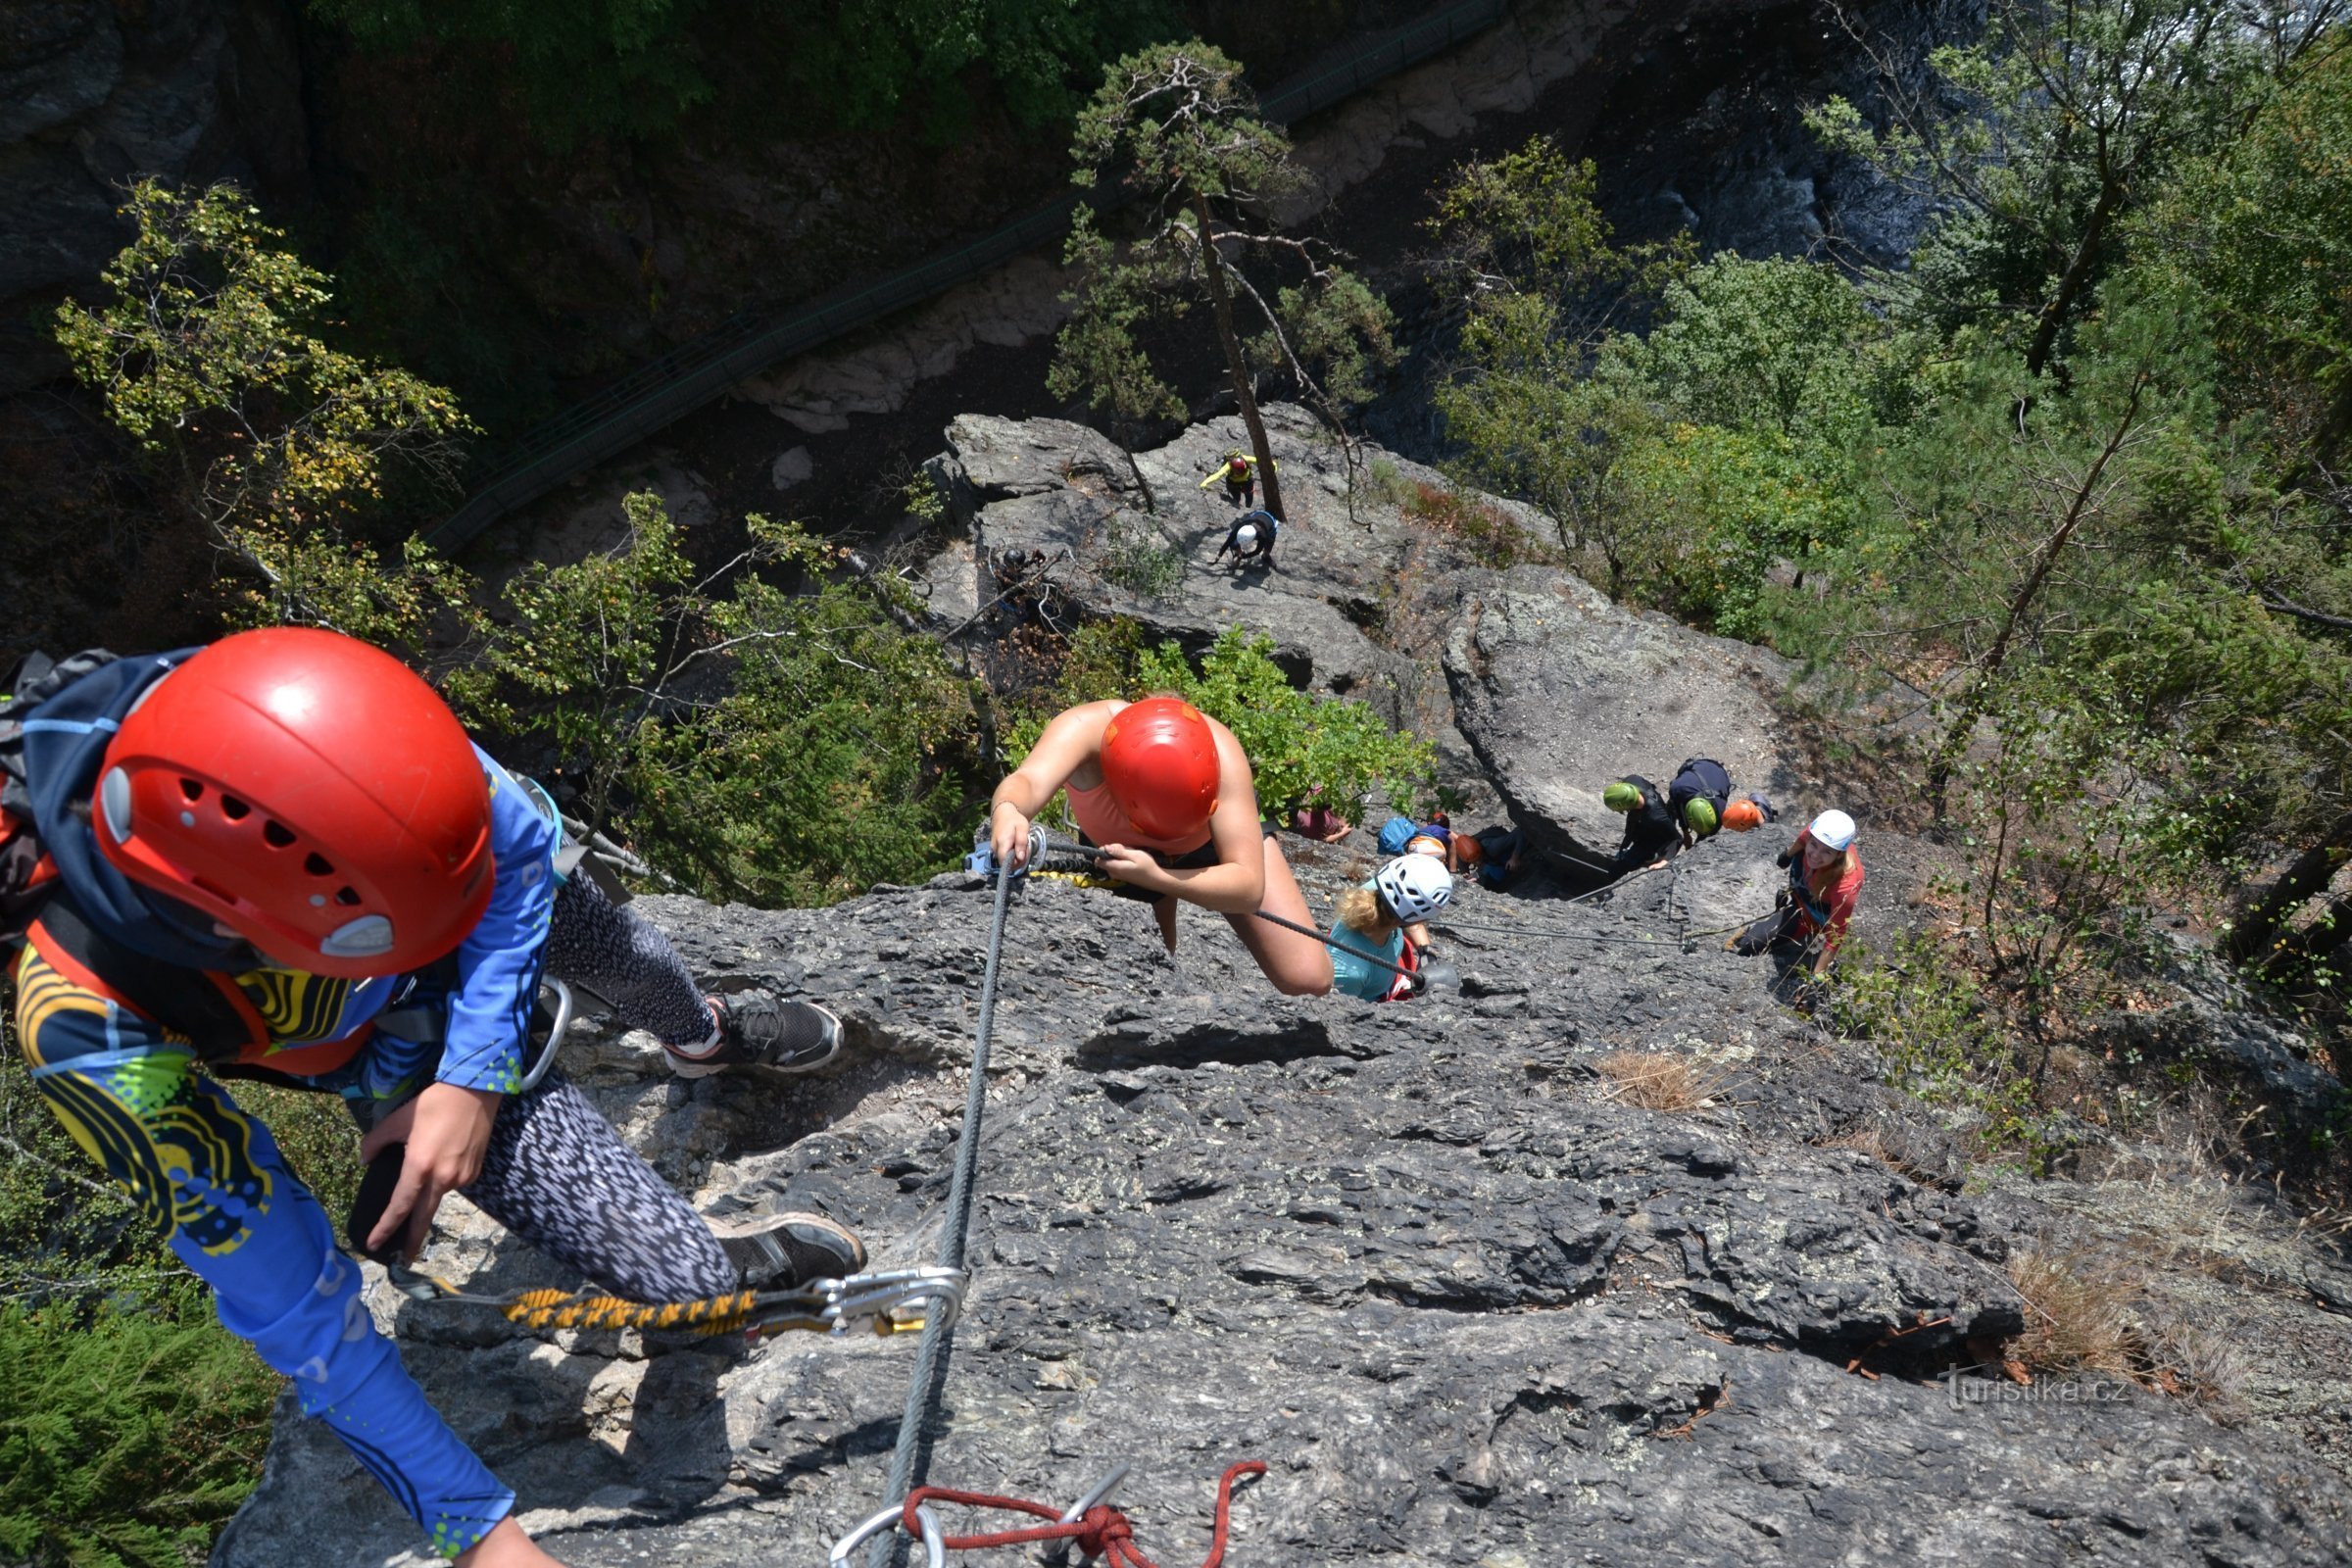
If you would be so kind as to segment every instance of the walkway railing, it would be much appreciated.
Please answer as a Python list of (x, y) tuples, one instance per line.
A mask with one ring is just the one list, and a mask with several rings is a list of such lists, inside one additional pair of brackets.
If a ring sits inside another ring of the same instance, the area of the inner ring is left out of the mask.
[[(504, 455), (504, 463), (426, 540), (444, 552), (461, 548), (502, 515), (721, 396), (728, 388), (803, 352), (937, 295), (1067, 235), (1072, 210), (1090, 195), (1074, 192), (1046, 204), (978, 240), (864, 284), (852, 284), (781, 311), (747, 308), (701, 336), (640, 367), (523, 437)], [(1260, 98), (1261, 113), (1272, 122), (1290, 124), (1491, 26), (1504, 15), (1509, 0), (1466, 0), (1373, 41), (1335, 64), (1310, 70)]]

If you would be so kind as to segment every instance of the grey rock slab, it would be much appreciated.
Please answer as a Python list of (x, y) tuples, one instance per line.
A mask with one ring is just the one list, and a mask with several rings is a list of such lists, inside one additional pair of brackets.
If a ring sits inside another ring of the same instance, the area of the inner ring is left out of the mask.
[(1658, 616), (1618, 606), (1570, 571), (1522, 565), (1471, 600), (1447, 632), (1443, 659), (1458, 724), (1514, 818), (1551, 847), (1588, 854), (1616, 847), (1623, 819), (1603, 807), (1599, 795), (1609, 780), (1640, 771), (1663, 787), (1686, 757), (1706, 756), (1722, 760), (1740, 788), (1764, 788), (1799, 823), (1807, 811), (1839, 803), (1823, 797), (1804, 773), (1771, 699), (1792, 674), (1785, 661), (1752, 646), (1705, 636)]
[[(928, 1472), (937, 1483), (1069, 1502), (1116, 1459), (1138, 1467), (1119, 1496), (1147, 1552), (1179, 1563), (1203, 1551), (1215, 1478), (1239, 1458), (1271, 1465), (1235, 1502), (1234, 1562), (1706, 1563), (2074, 1561), (2338, 1563), (2352, 1494), (2284, 1428), (2248, 1434), (2146, 1390), (1940, 1380), (2020, 1318), (1999, 1262), (2035, 1217), (2007, 1202), (1989, 1209), (1824, 1137), (1892, 1110), (1859, 1065), (1771, 1002), (1767, 971), (1712, 950), (1612, 962), (1561, 939), (1661, 918), (1628, 890), (1619, 908), (1471, 896), (1464, 906), (1523, 931), (1472, 964), (1476, 988), (1395, 1006), (1271, 996), (1222, 919), (1188, 911), (1171, 958), (1141, 905), (1062, 882), (1030, 878), (1011, 904), (970, 1254), (978, 1270), (951, 1361)], [(519, 1494), (525, 1516), (571, 1564), (809, 1562), (878, 1503), (914, 1348), (908, 1341), (781, 1339), (750, 1349), (609, 1334), (543, 1343), (412, 1302), (394, 1312), (406, 1359), (436, 1402)], [(937, 1248), (985, 956), (989, 896), (973, 878), (948, 876), (819, 910), (766, 912), (659, 897), (639, 901), (700, 970), (823, 999), (846, 1022), (845, 1056), (822, 1071), (664, 1083), (635, 1038), (599, 1028), (568, 1067), (715, 1210), (812, 1205), (858, 1225), (879, 1267), (926, 1260)], [(283, 1410), (265, 1479), (215, 1554), (220, 1565), (416, 1561), (413, 1533), (332, 1438)], [(1738, 1084), (1690, 1112), (1646, 1111), (1614, 1097), (1592, 1063), (1609, 1049), (1690, 1053)], [(455, 1220), (432, 1261), (494, 1289), (571, 1282), (496, 1230)], [(1345, 873), (1312, 869), (1309, 896), (1326, 899)], [(681, 1118), (702, 1129), (687, 1149), (658, 1130)]]

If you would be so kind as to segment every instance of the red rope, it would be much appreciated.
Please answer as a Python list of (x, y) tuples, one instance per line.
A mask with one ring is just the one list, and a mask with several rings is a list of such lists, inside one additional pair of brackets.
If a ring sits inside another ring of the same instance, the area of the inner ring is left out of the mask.
[[(911, 1493), (903, 1507), (902, 1524), (908, 1536), (920, 1539), (919, 1506), (934, 1500), (1012, 1512), (1025, 1512), (1049, 1522), (1044, 1525), (986, 1534), (945, 1537), (944, 1545), (951, 1550), (964, 1550), (1062, 1540), (1074, 1541), (1086, 1559), (1105, 1558), (1112, 1568), (1159, 1568), (1132, 1544), (1132, 1528), (1124, 1514), (1106, 1504), (1098, 1504), (1076, 1521), (1061, 1523), (1061, 1510), (1027, 1499), (925, 1486)], [(1200, 1568), (1219, 1568), (1227, 1545), (1231, 1495), (1236, 1481), (1246, 1475), (1263, 1475), (1268, 1467), (1260, 1460), (1237, 1462), (1225, 1472), (1219, 1484), (1211, 1548)]]

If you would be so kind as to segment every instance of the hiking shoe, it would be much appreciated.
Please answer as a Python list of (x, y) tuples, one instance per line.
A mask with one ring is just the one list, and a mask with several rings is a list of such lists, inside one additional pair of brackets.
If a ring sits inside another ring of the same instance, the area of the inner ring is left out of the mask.
[(706, 1220), (749, 1290), (793, 1289), (815, 1280), (848, 1278), (864, 1270), (866, 1252), (857, 1235), (821, 1215), (808, 1212), (743, 1214)]
[(719, 1022), (716, 1043), (707, 1053), (686, 1053), (674, 1047), (666, 1048), (672, 1069), (681, 1077), (700, 1078), (735, 1065), (758, 1064), (788, 1071), (806, 1071), (822, 1065), (838, 1054), (842, 1033), (839, 1019), (827, 1009), (807, 1002), (778, 999), (764, 992), (754, 991), (714, 1000)]

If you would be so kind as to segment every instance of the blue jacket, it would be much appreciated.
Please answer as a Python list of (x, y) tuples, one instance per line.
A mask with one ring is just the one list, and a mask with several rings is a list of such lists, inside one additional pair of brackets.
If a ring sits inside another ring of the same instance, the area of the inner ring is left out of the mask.
[[(267, 1127), (249, 1117), (215, 1080), (195, 1071), (198, 1054), (169, 1018), (150, 1017), (56, 948), (37, 923), (16, 960), (18, 1037), (39, 1092), (80, 1145), (94, 1151), (186, 1265), (212, 1287), (220, 1320), (297, 1385), (305, 1412), (322, 1418), (449, 1556), (469, 1547), (512, 1508), (513, 1496), (428, 1405), (359, 1298), (360, 1270), (338, 1251), (330, 1219), (286, 1164)], [(24, 764), (42, 844), (60, 869), (61, 895), (94, 931), (163, 963), (227, 977), (270, 1033), (259, 1060), (348, 1038), (384, 1008), (414, 977), (346, 980), (284, 970), (147, 894), (100, 856), (86, 809), (109, 740), (134, 700), (192, 651), (106, 664), (45, 701), (25, 722)], [(477, 749), (490, 786), (495, 881), (489, 908), (433, 983), (447, 989), (449, 1029), (440, 1050), (376, 1031), (349, 1063), (309, 1083), (353, 1099), (404, 1099), (431, 1075), (466, 1088), (510, 1091), (518, 1083), (521, 1051), (552, 910), (559, 831), (526, 789)]]

